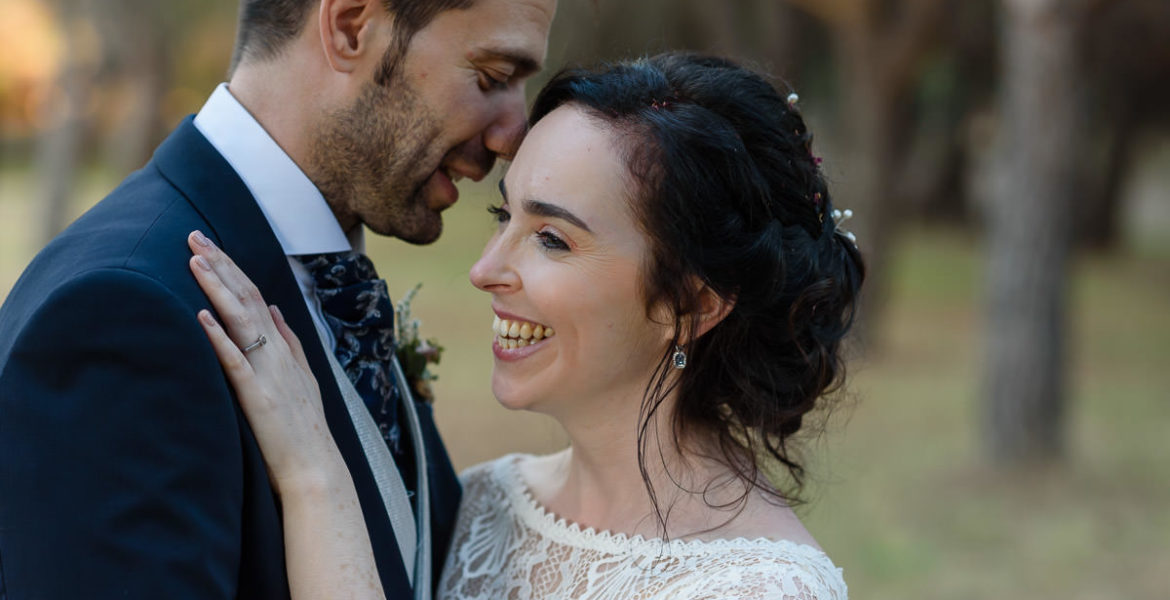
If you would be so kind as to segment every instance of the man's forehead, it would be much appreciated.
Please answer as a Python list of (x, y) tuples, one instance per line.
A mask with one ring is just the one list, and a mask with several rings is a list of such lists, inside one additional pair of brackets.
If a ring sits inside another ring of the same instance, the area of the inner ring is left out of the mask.
[(480, 38), (475, 44), (476, 50), (482, 53), (491, 53), (496, 58), (508, 60), (522, 66), (539, 68), (544, 62), (549, 31), (556, 7), (556, 0), (477, 0), (470, 10), (480, 30)]

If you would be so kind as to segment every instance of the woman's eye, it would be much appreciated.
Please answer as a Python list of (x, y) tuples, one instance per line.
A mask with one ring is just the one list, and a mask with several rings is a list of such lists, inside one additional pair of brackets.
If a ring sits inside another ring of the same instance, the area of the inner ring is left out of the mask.
[(558, 236), (556, 234), (546, 231), (541, 231), (536, 234), (540, 245), (547, 250), (551, 250), (568, 251), (570, 248), (568, 244)]
[(488, 213), (492, 215), (493, 219), (496, 223), (501, 225), (509, 221), (511, 216), (508, 210), (501, 205), (497, 206), (493, 205), (489, 205), (487, 209)]

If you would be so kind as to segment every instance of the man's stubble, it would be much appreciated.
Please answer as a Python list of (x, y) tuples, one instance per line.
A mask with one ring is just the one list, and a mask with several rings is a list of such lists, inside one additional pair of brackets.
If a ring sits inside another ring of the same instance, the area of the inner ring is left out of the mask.
[(400, 69), (383, 84), (368, 81), (353, 105), (329, 115), (319, 127), (311, 157), (312, 179), (342, 224), (361, 222), (378, 234), (397, 237), (411, 243), (426, 244), (435, 241), (442, 232), (441, 215), (428, 208), (421, 189), (439, 163), (447, 149), (434, 147), (440, 131), (439, 121), (400, 74)]

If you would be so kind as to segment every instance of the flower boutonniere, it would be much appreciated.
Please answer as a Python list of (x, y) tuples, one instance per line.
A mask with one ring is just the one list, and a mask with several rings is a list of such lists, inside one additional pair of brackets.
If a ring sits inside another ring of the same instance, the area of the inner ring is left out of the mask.
[(410, 388), (417, 399), (430, 403), (434, 403), (434, 395), (429, 382), (436, 380), (438, 376), (430, 371), (429, 364), (439, 364), (443, 347), (433, 338), (422, 340), (419, 333), (421, 323), (419, 319), (413, 318), (411, 312), (411, 303), (423, 284), (419, 283), (407, 293), (396, 305), (396, 338), (397, 344), (396, 353)]

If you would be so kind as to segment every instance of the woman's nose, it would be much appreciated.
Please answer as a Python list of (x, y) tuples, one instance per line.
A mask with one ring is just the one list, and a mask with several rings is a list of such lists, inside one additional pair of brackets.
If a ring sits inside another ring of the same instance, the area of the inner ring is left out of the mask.
[(491, 293), (503, 293), (514, 291), (520, 287), (520, 278), (510, 263), (504, 237), (497, 233), (486, 245), (480, 258), (471, 268), (469, 276), (472, 284), (479, 289)]

